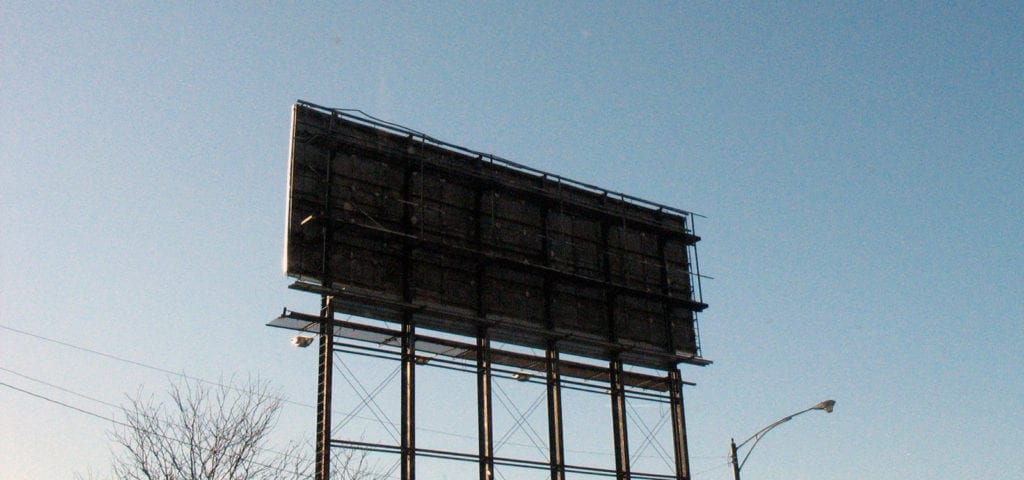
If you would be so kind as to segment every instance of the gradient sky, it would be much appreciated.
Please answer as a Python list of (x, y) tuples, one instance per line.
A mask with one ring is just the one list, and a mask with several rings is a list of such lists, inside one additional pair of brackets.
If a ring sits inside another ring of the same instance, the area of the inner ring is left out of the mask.
[[(832, 397), (838, 402), (834, 413), (801, 416), (766, 437), (743, 470), (746, 479), (1020, 478), (1024, 473), (1019, 451), (1024, 442), (1024, 227), (1024, 10), (1020, 3), (872, 2), (588, 2), (284, 3), (6, 2), (0, 12), (0, 382), (104, 416), (116, 416), (115, 405), (136, 392), (161, 392), (173, 375), (86, 351), (90, 350), (208, 380), (262, 376), (298, 405), (286, 405), (280, 435), (313, 435), (316, 351), (290, 348), (287, 333), (264, 327), (283, 307), (315, 312), (319, 298), (290, 291), (280, 268), (290, 106), (297, 98), (333, 107), (357, 108), (441, 139), (561, 175), (703, 214), (697, 229), (707, 311), (699, 318), (703, 353), (714, 365), (683, 368), (688, 431), (694, 480), (729, 480), (728, 444), (783, 416)], [(108, 422), (0, 384), (0, 480), (25, 480), (104, 472), (109, 458)]]

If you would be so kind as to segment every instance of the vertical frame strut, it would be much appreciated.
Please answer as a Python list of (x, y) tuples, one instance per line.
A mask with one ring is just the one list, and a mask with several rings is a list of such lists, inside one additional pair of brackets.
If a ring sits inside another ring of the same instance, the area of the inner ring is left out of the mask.
[[(333, 306), (333, 297), (324, 293), (321, 298), (318, 370), (317, 428), (315, 471), (315, 480), (329, 480), (331, 469), (331, 439), (332, 421), (331, 417), (333, 384), (334, 333), (333, 326), (334, 313)], [(330, 150), (324, 171), (322, 243), (321, 250), (321, 284), (328, 287), (332, 287), (331, 254), (331, 247), (333, 243), (333, 223), (331, 218), (332, 196), (331, 182), (335, 158), (335, 150)], [(329, 131), (333, 130), (337, 116), (332, 114)]]
[[(401, 413), (401, 433), (400, 446), (401, 480), (416, 480), (415, 389), (416, 349), (415, 342), (416, 330), (412, 312), (407, 311), (402, 313), (401, 340)], [(416, 214), (416, 208), (423, 209), (423, 177), (422, 173), (423, 162), (410, 162), (405, 163), (402, 186), (402, 224), (407, 234), (416, 236), (416, 228), (412, 219)], [(413, 252), (411, 246), (404, 246), (401, 267), (402, 271), (400, 288), (403, 300), (409, 303), (413, 297), (413, 288), (409, 279), (411, 275), (411, 267), (409, 259)], [(419, 170), (420, 187), (418, 198), (414, 197), (414, 178)]]
[(334, 352), (332, 296), (323, 295), (321, 302), (319, 345), (318, 380), (316, 457), (315, 466), (315, 480), (329, 480), (331, 468), (331, 436), (332, 422), (331, 417), (333, 382), (333, 357)]
[(416, 363), (415, 342), (415, 327), (409, 314), (405, 314), (402, 325), (401, 352), (401, 441), (400, 449), (401, 480), (415, 480), (415, 455), (416, 451), (415, 432), (415, 367)]
[(552, 341), (546, 352), (547, 396), (549, 439), (550, 480), (565, 480), (565, 467), (563, 435), (561, 389), (559, 358), (559, 354)]
[(680, 371), (677, 367), (669, 371), (668, 381), (669, 385), (669, 394), (672, 422), (676, 476), (678, 480), (689, 480), (690, 476), (689, 469), (688, 452), (682, 390), (683, 384)]
[(617, 480), (626, 480), (630, 478), (630, 466), (625, 398), (625, 390), (622, 378), (623, 370), (623, 365), (621, 360), (617, 358), (610, 363), (610, 392), (612, 412), (615, 459), (616, 476)]
[(491, 404), (492, 397), (491, 392), (491, 361), (490, 342), (487, 329), (482, 327), (477, 335), (477, 382), (478, 404), (479, 476), (480, 480), (492, 480), (494, 475), (493, 436), (493, 422)]

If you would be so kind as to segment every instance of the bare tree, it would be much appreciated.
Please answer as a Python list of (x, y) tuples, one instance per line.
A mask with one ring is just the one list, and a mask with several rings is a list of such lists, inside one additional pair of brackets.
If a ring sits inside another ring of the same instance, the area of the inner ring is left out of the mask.
[[(125, 419), (111, 434), (118, 448), (113, 457), (112, 472), (115, 478), (131, 480), (224, 480), (307, 479), (312, 477), (313, 467), (308, 447), (294, 442), (279, 451), (271, 448), (269, 438), (282, 404), (281, 399), (272, 393), (265, 382), (251, 381), (241, 388), (225, 385), (212, 386), (197, 382), (184, 381), (170, 386), (167, 400), (159, 402), (152, 397), (145, 398), (141, 395), (131, 398), (124, 409)], [(365, 455), (343, 450), (336, 458), (334, 478), (343, 480), (380, 478), (368, 468)]]

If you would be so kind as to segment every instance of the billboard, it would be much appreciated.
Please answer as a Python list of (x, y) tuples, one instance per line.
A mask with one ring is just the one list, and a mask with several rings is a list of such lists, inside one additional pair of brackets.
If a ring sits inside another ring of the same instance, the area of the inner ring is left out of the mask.
[(297, 280), (293, 287), (333, 296), (336, 311), (389, 321), (411, 320), (420, 327), (475, 337), (485, 328), (491, 339), (529, 347), (545, 347), (553, 341), (562, 352), (600, 359), (620, 358), (625, 363), (658, 368), (684, 363), (701, 364), (695, 314), (707, 307), (700, 299), (692, 214), (578, 182), (450, 144), (395, 125), (305, 103), (293, 106), (284, 269)]

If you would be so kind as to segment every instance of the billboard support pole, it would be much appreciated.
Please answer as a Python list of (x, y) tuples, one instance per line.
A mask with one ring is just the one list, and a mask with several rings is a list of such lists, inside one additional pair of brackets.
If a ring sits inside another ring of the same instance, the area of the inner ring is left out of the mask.
[[(416, 329), (413, 312), (405, 310), (402, 314), (401, 341), (401, 446), (401, 480), (416, 480), (415, 405)], [(403, 228), (407, 234), (416, 237), (417, 233), (413, 220), (417, 206), (422, 204), (422, 183), (419, 201), (413, 197), (413, 188), (416, 164), (409, 162), (404, 168), (401, 187), (402, 211), (401, 219)], [(409, 280), (412, 274), (412, 268), (409, 260), (413, 254), (413, 249), (409, 246), (404, 246), (401, 266), (400, 291), (404, 302), (411, 303), (413, 299), (413, 287)], [(419, 170), (422, 170), (422, 162), (419, 162)]]
[(331, 463), (331, 416), (333, 360), (333, 328), (331, 320), (333, 319), (332, 300), (331, 295), (323, 295), (321, 301), (321, 307), (319, 345), (317, 414), (317, 431), (315, 473), (315, 480), (329, 480)]
[[(332, 407), (334, 335), (333, 323), (334, 313), (332, 295), (322, 293), (321, 300), (318, 370), (317, 429), (315, 471), (315, 480), (330, 480), (331, 462), (331, 432), (332, 428), (331, 413)], [(331, 182), (335, 153), (331, 151), (326, 160), (325, 171), (323, 179), (324, 189), (322, 193), (323, 209), (322, 240), (320, 255), (321, 285), (331, 286), (331, 256), (333, 229), (331, 218), (332, 196)], [(329, 131), (333, 129), (336, 116), (332, 115)]]
[(550, 480), (565, 480), (565, 467), (563, 437), (561, 393), (559, 362), (559, 354), (555, 347), (555, 343), (551, 341), (546, 353), (547, 395), (549, 439)]
[(676, 476), (678, 480), (690, 480), (684, 409), (682, 393), (683, 382), (679, 368), (674, 368), (669, 371), (669, 396), (672, 421)]
[(630, 476), (630, 466), (627, 427), (624, 384), (622, 379), (623, 369), (623, 362), (617, 358), (610, 363), (610, 370), (611, 386), (610, 391), (612, 411), (615, 456), (616, 476), (617, 480), (628, 480)]
[(415, 454), (416, 450), (415, 437), (415, 327), (410, 314), (405, 314), (402, 324), (401, 355), (402, 368), (401, 381), (401, 480), (415, 480)]
[(490, 342), (487, 329), (482, 326), (477, 336), (477, 351), (478, 417), (479, 455), (479, 480), (492, 480), (494, 476), (493, 437), (492, 411)]

